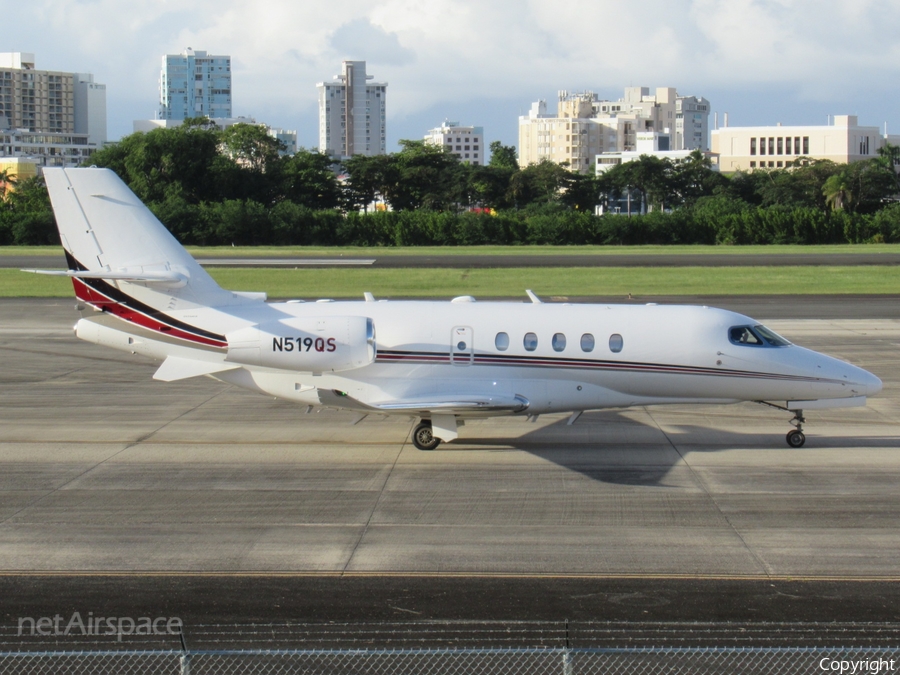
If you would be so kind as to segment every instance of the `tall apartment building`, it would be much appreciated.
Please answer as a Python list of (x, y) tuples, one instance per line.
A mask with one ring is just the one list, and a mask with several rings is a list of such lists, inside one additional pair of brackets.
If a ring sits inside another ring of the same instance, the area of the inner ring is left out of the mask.
[(334, 81), (317, 83), (319, 98), (319, 151), (339, 158), (352, 156), (357, 154), (370, 155), (386, 154), (386, 91), (387, 83), (369, 82), (374, 77), (366, 74), (366, 61), (343, 61), (341, 74), (334, 77)]
[(106, 86), (95, 82), (92, 74), (36, 70), (34, 53), (0, 53), (0, 157), (16, 157), (39, 168), (47, 166), (76, 166), (106, 141)]
[(534, 103), (528, 115), (519, 117), (519, 140), (518, 153), (520, 166), (524, 167), (545, 160), (566, 164), (573, 171), (588, 173), (593, 170), (593, 158), (606, 147), (616, 147), (616, 133), (592, 119), (591, 105), (595, 98), (591, 92), (570, 95), (566, 92), (560, 92), (557, 113), (554, 117), (547, 113), (546, 101), (540, 100)]
[(712, 151), (719, 155), (720, 170), (724, 172), (745, 171), (766, 168), (782, 168), (801, 157), (834, 161), (838, 163), (848, 163), (875, 157), (880, 148), (887, 142), (900, 146), (900, 137), (883, 135), (878, 127), (859, 126), (857, 116), (847, 115), (836, 115), (832, 125), (736, 127), (725, 126), (712, 132)]
[(448, 152), (458, 157), (461, 162), (474, 165), (481, 165), (485, 164), (486, 149), (484, 145), (484, 135), (482, 127), (466, 126), (460, 126), (459, 122), (445, 121), (438, 127), (429, 131), (424, 139), (427, 144), (443, 147)]
[(204, 51), (188, 48), (180, 54), (163, 56), (159, 85), (159, 120), (180, 120), (193, 117), (232, 118), (232, 87), (231, 56), (211, 55)]
[(636, 150), (638, 133), (653, 132), (669, 135), (672, 150), (708, 149), (708, 130), (709, 102), (703, 98), (679, 96), (674, 88), (658, 88), (653, 96), (647, 87), (625, 88), (625, 96), (617, 101), (601, 100), (593, 91), (571, 94), (565, 90), (559, 92), (556, 116), (548, 115), (545, 101), (536, 102), (527, 116), (519, 117), (519, 162), (522, 167), (546, 159), (559, 163), (567, 163), (571, 169), (584, 173), (593, 172), (595, 155), (606, 152), (627, 152)]

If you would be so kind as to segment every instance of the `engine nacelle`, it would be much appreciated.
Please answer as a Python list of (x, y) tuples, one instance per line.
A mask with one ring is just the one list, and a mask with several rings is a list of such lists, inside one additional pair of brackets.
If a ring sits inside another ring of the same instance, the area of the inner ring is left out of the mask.
[(374, 363), (376, 353), (375, 330), (372, 319), (359, 316), (328, 316), (324, 317), (298, 317), (244, 328), (227, 335), (228, 349), (226, 361), (242, 364), (305, 372), (328, 372), (350, 370)]

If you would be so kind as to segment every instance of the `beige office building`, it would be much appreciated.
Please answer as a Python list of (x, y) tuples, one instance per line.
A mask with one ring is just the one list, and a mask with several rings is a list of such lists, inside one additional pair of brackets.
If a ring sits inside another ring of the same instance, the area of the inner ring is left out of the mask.
[(764, 168), (769, 169), (784, 168), (796, 160), (803, 158), (830, 160), (837, 163), (849, 163), (874, 157), (885, 142), (900, 144), (900, 137), (893, 136), (885, 137), (877, 126), (859, 126), (857, 116), (847, 115), (837, 115), (831, 125), (799, 126), (723, 127), (712, 132), (712, 152), (718, 154), (720, 170), (724, 172), (746, 171)]
[(519, 118), (519, 162), (522, 167), (545, 159), (568, 165), (571, 170), (587, 173), (594, 171), (595, 157), (602, 153), (636, 151), (638, 135), (647, 132), (665, 134), (671, 139), (671, 150), (708, 150), (708, 129), (709, 103), (705, 98), (679, 96), (675, 88), (657, 88), (652, 95), (648, 87), (631, 87), (625, 89), (624, 97), (616, 101), (601, 100), (592, 92), (570, 94), (566, 91), (559, 91), (556, 116), (548, 115), (546, 101), (535, 102), (528, 115)]

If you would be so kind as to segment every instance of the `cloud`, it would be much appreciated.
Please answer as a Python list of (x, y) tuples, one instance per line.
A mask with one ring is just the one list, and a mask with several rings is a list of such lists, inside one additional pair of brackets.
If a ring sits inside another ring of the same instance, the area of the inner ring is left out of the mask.
[[(388, 81), (388, 136), (417, 137), (426, 130), (398, 130), (398, 124), (443, 110), (464, 123), (481, 124), (463, 113), (482, 114), (491, 101), (521, 101), (522, 109), (538, 98), (552, 98), (557, 90), (591, 89), (607, 97), (619, 97), (624, 86), (675, 86), (682, 93), (708, 96), (716, 108), (714, 93), (728, 92), (731, 116), (737, 116), (740, 97), (769, 97), (768, 107), (787, 109), (809, 101), (822, 102), (822, 114), (849, 109), (868, 120), (866, 106), (900, 78), (900, 2), (884, 0), (644, 0), (639, 9), (629, 0), (461, 0), (425, 2), (418, 0), (343, 0), (340, 4), (282, 0), (130, 0), (30, 0), (5, 6), (0, 36), (4, 49), (36, 53), (39, 68), (91, 72), (107, 86), (110, 130), (128, 131), (132, 118), (149, 116), (155, 108), (161, 55), (190, 47), (233, 58), (235, 112), (300, 131), (301, 143), (315, 144), (316, 82), (332, 79), (344, 57), (364, 60), (377, 81)], [(900, 112), (884, 105), (870, 114), (900, 129)], [(508, 126), (514, 136), (516, 122), (513, 115)]]
[(333, 50), (349, 60), (369, 60), (383, 64), (398, 66), (403, 66), (411, 64), (415, 61), (415, 53), (401, 45), (396, 33), (390, 33), (379, 27), (374, 25), (366, 18), (353, 20), (340, 26), (331, 36), (330, 43)]

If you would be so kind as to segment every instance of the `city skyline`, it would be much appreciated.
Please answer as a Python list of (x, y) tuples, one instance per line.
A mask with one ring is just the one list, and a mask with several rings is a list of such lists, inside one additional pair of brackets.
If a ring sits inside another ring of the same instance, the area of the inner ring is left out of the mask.
[(109, 139), (130, 133), (133, 120), (153, 118), (157, 105), (160, 56), (192, 48), (233, 56), (233, 114), (254, 117), (270, 125), (297, 129), (299, 146), (318, 147), (317, 83), (330, 78), (341, 60), (365, 60), (380, 81), (391, 82), (391, 102), (387, 115), (387, 151), (396, 151), (399, 138), (417, 139), (446, 118), (485, 128), (485, 142), (517, 143), (517, 121), (536, 99), (553, 99), (559, 89), (596, 91), (601, 98), (617, 99), (624, 87), (670, 85), (685, 95), (706, 97), (721, 120), (727, 111), (731, 125), (824, 124), (830, 115), (857, 114), (860, 123), (900, 131), (900, 111), (893, 95), (900, 69), (900, 7), (873, 0), (850, 5), (833, 1), (689, 0), (673, 3), (650, 0), (638, 16), (621, 0), (577, 1), (562, 7), (543, 0), (521, 3), (502, 0), (468, 1), (423, 8), (404, 1), (349, 2), (339, 8), (299, 6), (280, 0), (262, 0), (251, 7), (230, 1), (197, 0), (177, 5), (143, 0), (127, 6), (109, 1), (38, 0), (6, 7), (0, 50), (35, 53), (44, 69), (91, 73), (107, 86)]

